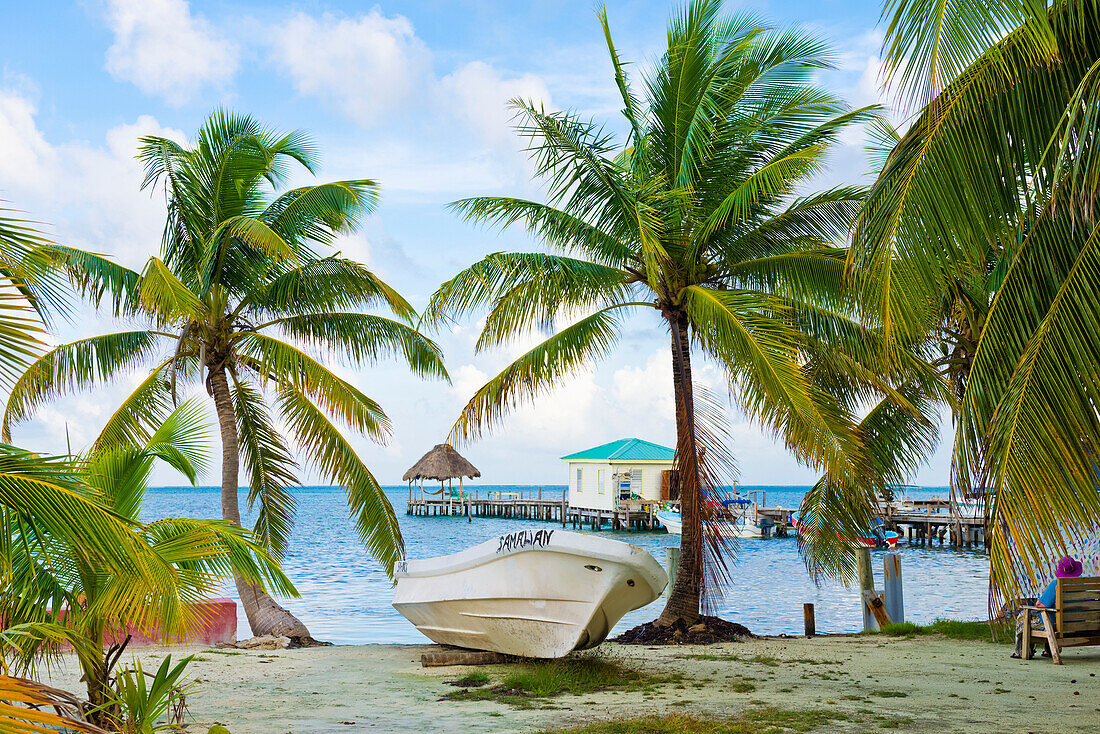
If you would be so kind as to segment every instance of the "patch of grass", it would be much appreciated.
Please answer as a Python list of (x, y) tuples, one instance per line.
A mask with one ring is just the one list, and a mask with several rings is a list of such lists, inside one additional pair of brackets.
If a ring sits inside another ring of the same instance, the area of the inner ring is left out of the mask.
[(967, 622), (955, 620), (937, 620), (930, 625), (924, 626), (925, 634), (940, 634), (951, 639), (983, 641), (1000, 644), (1014, 644), (1014, 623), (1009, 621), (988, 622), (976, 621)]
[(870, 695), (882, 698), (893, 698), (908, 697), (907, 693), (902, 691), (884, 690), (876, 690), (870, 692)]
[(448, 682), (453, 686), (466, 688), (483, 686), (489, 684), (491, 680), (490, 676), (485, 671), (475, 671), (458, 680)]
[(922, 628), (914, 623), (910, 622), (901, 622), (884, 625), (880, 630), (882, 634), (893, 636), (910, 636), (922, 633)]
[(674, 656), (680, 659), (702, 660), (715, 661), (723, 661), (738, 660), (737, 655), (694, 654)]
[(909, 622), (897, 623), (886, 625), (880, 630), (860, 633), (866, 635), (880, 634), (911, 639), (916, 636), (938, 634), (950, 639), (973, 641), (981, 641), (1000, 644), (1012, 644), (1014, 640), (1014, 623), (1010, 621), (993, 622), (949, 620), (939, 619), (928, 625), (919, 625)]
[(764, 665), (770, 667), (778, 667), (783, 661), (775, 657), (757, 654), (747, 661), (749, 662)]
[(756, 685), (748, 680), (738, 680), (731, 685), (731, 690), (737, 693), (743, 693), (754, 692), (756, 689)]
[(877, 715), (878, 724), (881, 729), (899, 729), (907, 726), (913, 723), (913, 719), (908, 717), (900, 716), (891, 716)]
[(683, 676), (679, 674), (655, 675), (644, 673), (615, 661), (590, 655), (549, 661), (529, 662), (507, 669), (507, 675), (496, 685), (489, 685), (493, 682), (488, 674), (480, 671), (461, 681), (453, 681), (452, 685), (462, 686), (461, 690), (448, 692), (442, 697), (446, 700), (496, 700), (522, 708), (532, 708), (546, 703), (540, 699), (561, 695), (581, 695), (598, 691), (631, 691), (655, 694), (659, 685), (682, 684)]
[(239, 651), (235, 651), (215, 649), (211, 649), (204, 652), (209, 654), (224, 655), (239, 655), (244, 654)]
[(558, 730), (552, 734), (748, 734), (790, 732), (809, 732), (835, 721), (847, 721), (849, 717), (841, 712), (824, 710), (795, 711), (770, 707), (742, 712), (738, 717), (727, 720), (677, 715), (663, 716), (651, 716), (635, 719), (604, 722), (574, 729)]

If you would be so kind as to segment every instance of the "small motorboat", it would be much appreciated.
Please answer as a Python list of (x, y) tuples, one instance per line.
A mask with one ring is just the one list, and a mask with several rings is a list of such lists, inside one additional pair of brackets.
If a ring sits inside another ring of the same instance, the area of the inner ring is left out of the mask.
[[(722, 522), (719, 526), (719, 533), (724, 537), (733, 537), (745, 539), (764, 537), (764, 530), (758, 525), (747, 521), (742, 517), (736, 517), (731, 521)], [(680, 513), (671, 511), (657, 511), (655, 516), (670, 534), (682, 534), (682, 519)]]
[(392, 605), (425, 635), (436, 643), (534, 658), (554, 658), (599, 645), (624, 614), (655, 601), (669, 581), (663, 568), (647, 551), (627, 543), (560, 530), (518, 530), (449, 556), (400, 562), (395, 567), (396, 590)]
[[(856, 544), (871, 548), (896, 548), (900, 537), (899, 533), (885, 529), (884, 523), (881, 518), (876, 518), (871, 527), (856, 538)], [(796, 512), (791, 514), (791, 525), (799, 535), (805, 535), (812, 531), (801, 520), (800, 513)]]
[(682, 522), (681, 513), (665, 510), (655, 512), (655, 516), (658, 520), (666, 529), (669, 534), (681, 534)]

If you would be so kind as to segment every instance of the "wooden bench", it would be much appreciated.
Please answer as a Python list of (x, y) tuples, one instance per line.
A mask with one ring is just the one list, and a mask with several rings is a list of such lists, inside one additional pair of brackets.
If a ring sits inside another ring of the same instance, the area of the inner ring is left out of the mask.
[(1031, 621), (1033, 613), (1038, 613), (1043, 622), (1045, 636), (1054, 664), (1061, 664), (1060, 650), (1065, 647), (1084, 646), (1100, 646), (1100, 577), (1057, 578), (1055, 606), (1051, 608), (1025, 606), (1020, 609), (1024, 615), (1022, 654), (1024, 659), (1031, 659), (1032, 632)]

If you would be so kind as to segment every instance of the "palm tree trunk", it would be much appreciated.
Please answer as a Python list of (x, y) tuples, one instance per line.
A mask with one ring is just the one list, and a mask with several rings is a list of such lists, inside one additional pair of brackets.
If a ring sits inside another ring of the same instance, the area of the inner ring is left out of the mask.
[[(224, 366), (211, 370), (210, 383), (218, 418), (222, 443), (222, 511), (224, 520), (240, 526), (239, 497), (239, 443), (234, 410)], [(306, 626), (291, 613), (279, 605), (261, 589), (238, 577), (235, 584), (254, 636), (282, 636), (294, 639), (313, 640)]]
[(672, 314), (669, 318), (672, 335), (672, 358), (677, 436), (677, 455), (676, 466), (679, 474), (682, 523), (681, 548), (675, 583), (670, 591), (664, 608), (657, 622), (661, 625), (669, 625), (679, 620), (692, 624), (699, 619), (702, 566), (702, 530), (701, 525), (698, 459), (694, 437), (694, 415), (687, 319), (683, 314)]

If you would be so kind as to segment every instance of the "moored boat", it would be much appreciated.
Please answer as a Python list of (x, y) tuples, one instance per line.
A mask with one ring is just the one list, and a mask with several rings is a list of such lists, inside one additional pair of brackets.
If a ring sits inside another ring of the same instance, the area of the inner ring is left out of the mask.
[[(871, 548), (896, 548), (900, 537), (899, 533), (885, 529), (882, 519), (877, 517), (870, 527), (854, 539), (856, 544)], [(799, 535), (806, 535), (813, 531), (801, 521), (800, 513), (796, 512), (791, 514), (791, 525)]]
[(402, 562), (395, 567), (396, 588), (393, 606), (428, 637), (437, 643), (535, 658), (553, 658), (600, 644), (623, 615), (657, 599), (669, 580), (660, 564), (648, 552), (627, 543), (557, 530), (524, 530), (510, 533), (452, 555)]
[[(763, 537), (763, 529), (758, 525), (747, 521), (742, 517), (736, 517), (732, 520), (719, 524), (719, 533), (724, 537), (733, 537), (746, 539)], [(682, 534), (682, 521), (681, 514), (673, 511), (658, 511), (654, 515), (670, 534)]]

